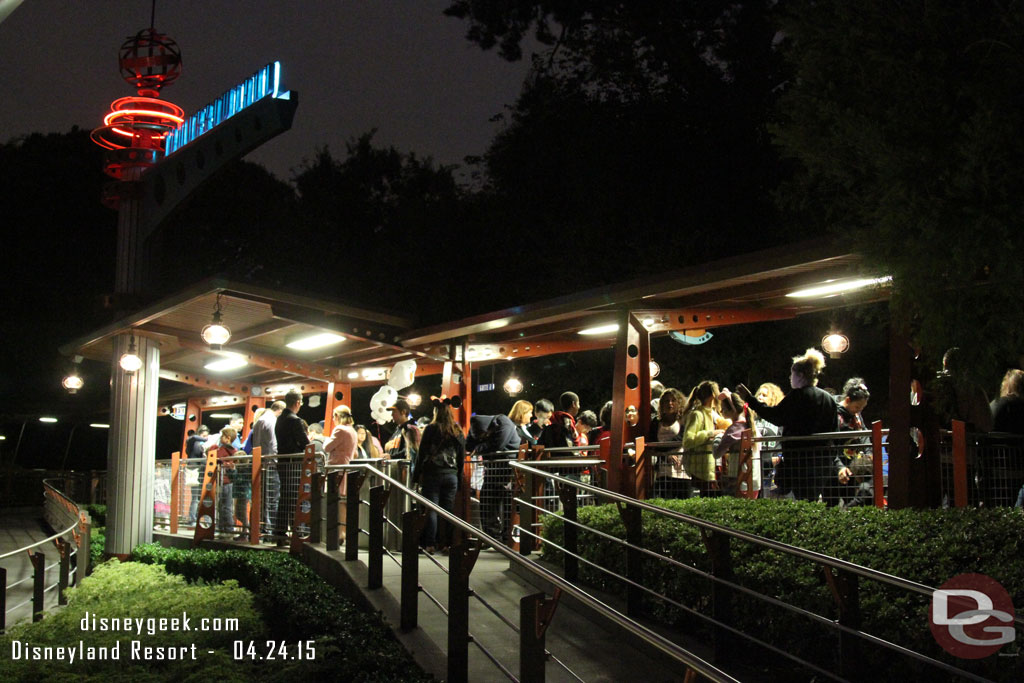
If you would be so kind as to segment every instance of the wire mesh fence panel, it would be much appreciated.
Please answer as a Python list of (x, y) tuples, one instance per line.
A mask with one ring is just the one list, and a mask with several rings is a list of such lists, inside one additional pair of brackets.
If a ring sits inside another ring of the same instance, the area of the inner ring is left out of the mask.
[(154, 465), (153, 514), (153, 528), (170, 529), (171, 489), (171, 474), (172, 470), (170, 461), (158, 461)]
[(955, 432), (941, 432), (939, 443), (939, 452), (941, 499), (943, 507), (1020, 507), (1024, 502), (1024, 436), (1009, 434), (984, 434), (964, 433), (962, 447)]
[[(292, 530), (296, 505), (298, 498), (303, 454), (289, 454), (264, 458), (264, 498), (267, 502), (267, 522), (269, 529), (268, 533), (280, 542), (286, 539)], [(300, 527), (299, 532), (308, 533), (308, 529)]]
[(771, 464), (771, 472), (763, 473), (762, 488), (767, 487), (767, 496), (777, 498), (792, 497), (799, 500), (822, 501), (829, 505), (841, 505), (849, 507), (873, 504), (874, 492), (873, 450), (869, 440), (859, 436), (816, 440), (778, 439), (778, 449), (764, 449), (761, 453), (762, 468)]

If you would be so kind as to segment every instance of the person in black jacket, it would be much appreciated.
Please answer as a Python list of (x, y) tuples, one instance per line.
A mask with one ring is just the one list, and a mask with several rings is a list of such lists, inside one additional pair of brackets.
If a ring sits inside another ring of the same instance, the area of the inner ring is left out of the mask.
[[(783, 436), (799, 436), (838, 431), (838, 415), (836, 402), (832, 395), (816, 386), (818, 378), (825, 366), (824, 356), (815, 349), (808, 349), (804, 355), (793, 358), (790, 382), (793, 390), (776, 406), (768, 406), (757, 400), (745, 385), (741, 384), (735, 389), (757, 414), (782, 428)], [(793, 447), (786, 449), (776, 469), (775, 482), (783, 496), (791, 492), (796, 499), (816, 501), (834, 475), (833, 457), (830, 451), (831, 440), (795, 442)]]
[(476, 415), (471, 418), (470, 434), (467, 440), (467, 449), (483, 457), (485, 470), (480, 496), (480, 510), (481, 526), (486, 534), (507, 542), (511, 539), (507, 536), (511, 530), (506, 518), (510, 508), (510, 494), (511, 468), (507, 463), (517, 456), (507, 453), (518, 449), (521, 441), (516, 425), (507, 415)]
[[(298, 496), (299, 476), (301, 469), (301, 458), (279, 459), (277, 467), (281, 483), (281, 491), (274, 529), (278, 547), (283, 547), (287, 545), (288, 528), (292, 526)], [(285, 394), (285, 408), (276, 422), (274, 429), (279, 455), (302, 454), (309, 442), (306, 428), (297, 413), (302, 404), (302, 395), (298, 390), (292, 389)]]
[(188, 437), (185, 449), (185, 456), (188, 460), (187, 468), (196, 472), (198, 484), (190, 486), (190, 498), (189, 524), (195, 524), (197, 520), (198, 505), (202, 490), (203, 473), (206, 459), (205, 444), (209, 436), (209, 427), (201, 424), (197, 431)]
[[(454, 512), (454, 502), (466, 453), (466, 438), (453, 416), (449, 399), (434, 399), (434, 416), (432, 422), (424, 429), (417, 453), (413, 471), (413, 484), (421, 484), (424, 497), (449, 512)], [(450, 525), (443, 523), (439, 527), (436, 511), (430, 509), (419, 543), (430, 554), (439, 546), (443, 549), (450, 547)]]

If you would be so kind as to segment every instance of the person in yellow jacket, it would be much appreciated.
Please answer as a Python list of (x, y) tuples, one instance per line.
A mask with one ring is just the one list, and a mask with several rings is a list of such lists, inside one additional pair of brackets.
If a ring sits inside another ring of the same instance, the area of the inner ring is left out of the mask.
[(692, 390), (689, 398), (682, 443), (684, 467), (699, 488), (702, 496), (710, 494), (715, 477), (715, 458), (713, 454), (713, 440), (725, 432), (716, 425), (716, 411), (719, 388), (716, 382), (704, 380)]

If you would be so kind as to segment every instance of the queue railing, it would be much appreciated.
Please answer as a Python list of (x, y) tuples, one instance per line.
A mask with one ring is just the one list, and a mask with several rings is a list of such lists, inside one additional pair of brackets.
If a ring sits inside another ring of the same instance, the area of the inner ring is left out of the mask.
[[(402, 630), (418, 627), (419, 593), (423, 593), (447, 618), (447, 680), (459, 682), (468, 680), (469, 649), (472, 644), (495, 666), (498, 673), (512, 680), (544, 681), (547, 660), (576, 680), (580, 677), (546, 647), (545, 635), (561, 597), (565, 593), (690, 670), (713, 681), (735, 681), (732, 676), (669, 639), (612, 608), (560, 576), (479, 529), (460, 516), (442, 508), (370, 463), (327, 467), (325, 549), (339, 550), (339, 534), (329, 521), (339, 519), (341, 501), (338, 491), (343, 473), (347, 476), (347, 527), (345, 537), (345, 560), (359, 560), (360, 538), (367, 539), (367, 587), (371, 589), (382, 587), (385, 556), (401, 568), (400, 605)], [(471, 587), (471, 573), (482, 546), (489, 546), (513, 563), (553, 587), (551, 595), (542, 592), (522, 597), (518, 623), (492, 606), (482, 594)], [(448, 604), (428, 592), (419, 581), (420, 535), (427, 513), (432, 513), (451, 526), (453, 534), (446, 567), (435, 554), (423, 554), (448, 575)], [(490, 613), (518, 636), (519, 668), (518, 676), (469, 628), (469, 600), (478, 600)], [(388, 500), (395, 496), (407, 501), (408, 510), (395, 520), (388, 515)], [(400, 536), (400, 549), (392, 550), (384, 541), (387, 528)], [(360, 509), (367, 509), (366, 527), (360, 524)]]
[(1024, 436), (1010, 433), (979, 433), (967, 431), (965, 422), (953, 420), (950, 429), (939, 431), (939, 475), (941, 490), (941, 503), (943, 507), (1022, 507), (1024, 503)]
[[(861, 581), (869, 581), (930, 601), (935, 588), (847, 561), (724, 526), (548, 472), (532, 463), (516, 462), (511, 466), (529, 480), (547, 480), (560, 489), (586, 492), (602, 502), (616, 505), (624, 526), (624, 538), (581, 524), (577, 516), (568, 509), (558, 513), (563, 531), (561, 539), (546, 538), (530, 524), (522, 523), (520, 553), (528, 555), (541, 543), (561, 559), (564, 578), (575, 583), (580, 579), (579, 567), (585, 565), (592, 574), (598, 574), (624, 587), (626, 615), (633, 617), (650, 616), (652, 601), (679, 611), (710, 628), (714, 655), (712, 663), (735, 659), (737, 639), (776, 655), (816, 676), (845, 681), (863, 674), (863, 649), (868, 646), (912, 661), (915, 666), (929, 667), (930, 678), (954, 676), (981, 682), (989, 679), (865, 631), (860, 601)], [(741, 584), (734, 571), (734, 540), (815, 565), (820, 570), (833, 600), (838, 618), (820, 614)], [(739, 607), (738, 598), (754, 600), (760, 607), (748, 603), (744, 608), (759, 613), (781, 610), (802, 618), (832, 634), (838, 642), (838, 671), (791, 652), (796, 643), (774, 643), (736, 627), (733, 617)], [(707, 571), (644, 544), (644, 515), (696, 528), (705, 549)], [(682, 573), (710, 583), (710, 594), (705, 596), (710, 615), (668, 593), (657, 592), (647, 584), (655, 566), (665, 571)], [(601, 552), (604, 562), (596, 562), (580, 551), (583, 545), (605, 544), (620, 550), (624, 556), (625, 574), (608, 567), (607, 553)], [(521, 509), (531, 509), (538, 519), (556, 514), (535, 498), (525, 495), (516, 501)], [(1019, 631), (1024, 627), (1024, 618), (1014, 617), (1012, 626)], [(538, 489), (538, 484), (528, 484), (524, 490)], [(965, 609), (974, 603), (960, 601)]]
[[(56, 604), (62, 606), (67, 604), (66, 591), (70, 586), (77, 585), (89, 571), (91, 532), (91, 522), (88, 512), (59, 488), (60, 480), (44, 480), (44, 517), (54, 534), (40, 541), (0, 555), (0, 562), (27, 553), (33, 568), (31, 574), (8, 584), (8, 568), (0, 565), (0, 632), (5, 631), (8, 615), (31, 603), (32, 621), (39, 621), (43, 618), (47, 596), (56, 591)], [(47, 549), (51, 544), (55, 545), (57, 561), (47, 564)], [(31, 596), (14, 604), (9, 604), (28, 592), (20, 586), (27, 586), (31, 581)]]

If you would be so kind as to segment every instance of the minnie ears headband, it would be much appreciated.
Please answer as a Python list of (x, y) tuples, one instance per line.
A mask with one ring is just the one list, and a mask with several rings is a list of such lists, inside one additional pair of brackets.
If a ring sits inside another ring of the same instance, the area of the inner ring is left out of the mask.
[(450, 398), (443, 394), (439, 397), (432, 395), (431, 400), (434, 407), (449, 406), (456, 409), (460, 408), (463, 402), (461, 396), (455, 396)]

